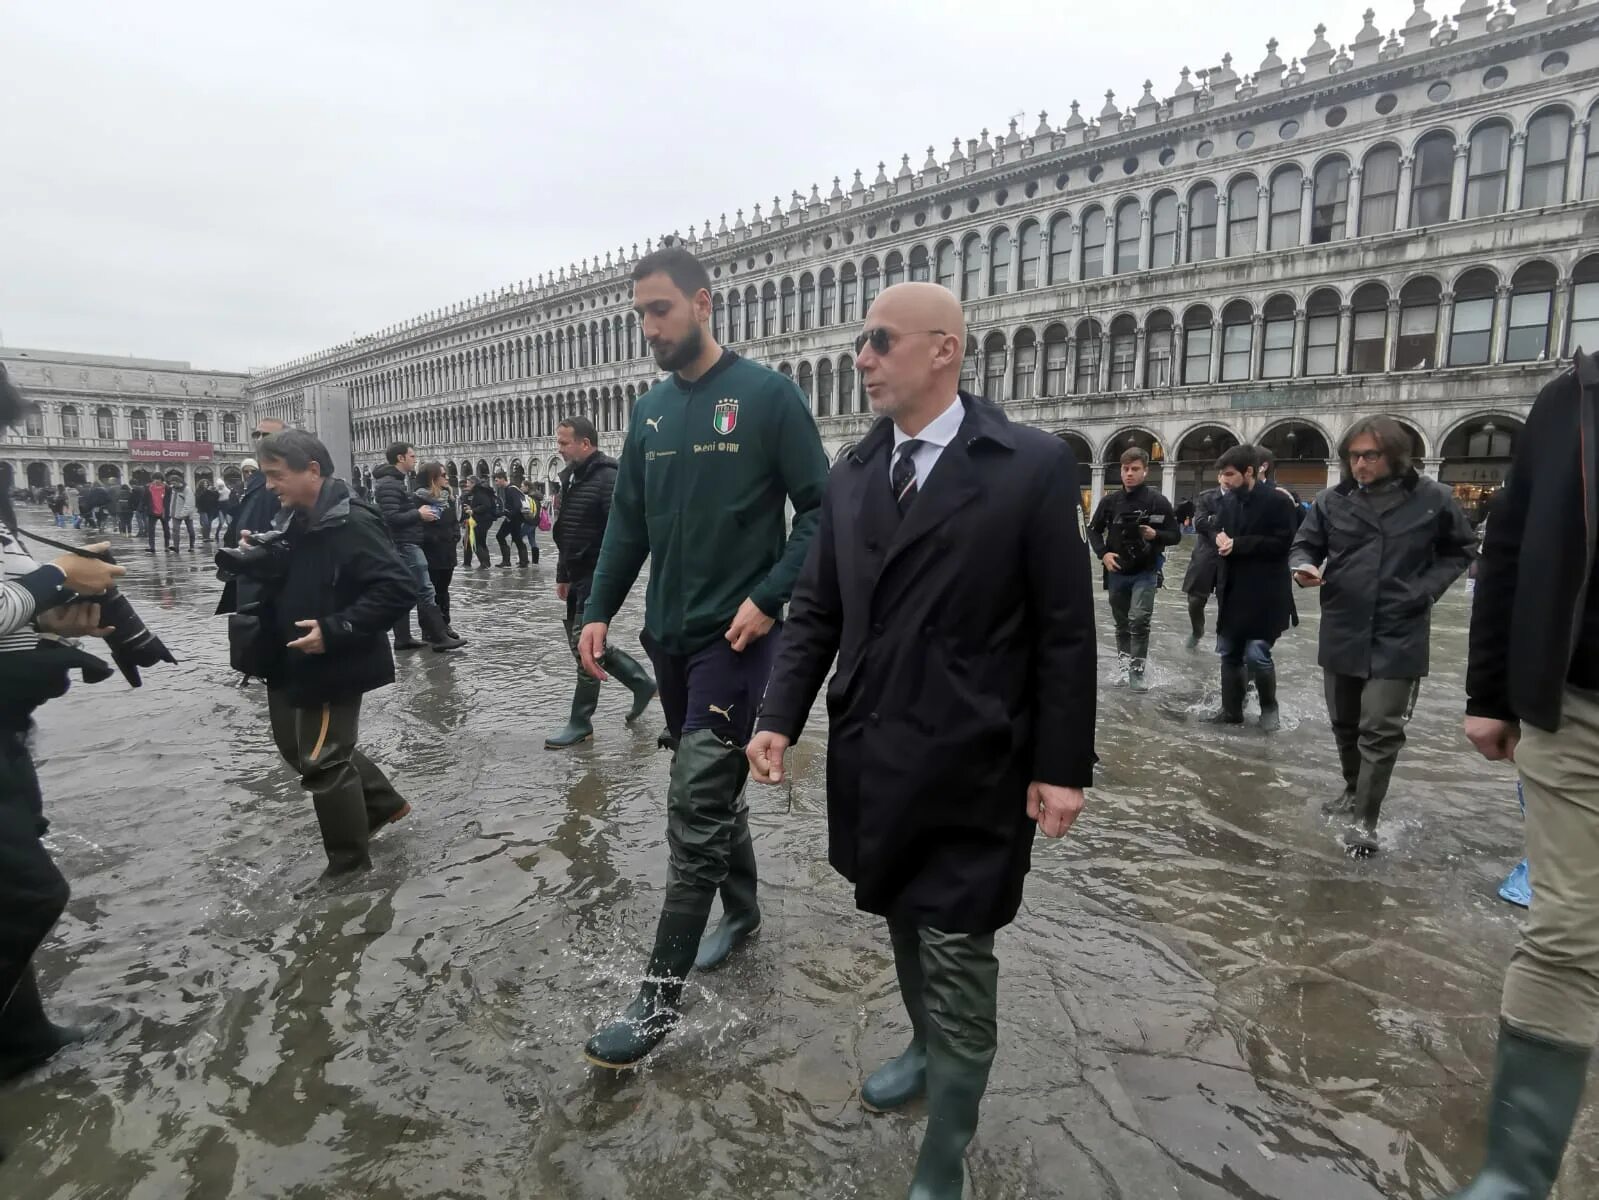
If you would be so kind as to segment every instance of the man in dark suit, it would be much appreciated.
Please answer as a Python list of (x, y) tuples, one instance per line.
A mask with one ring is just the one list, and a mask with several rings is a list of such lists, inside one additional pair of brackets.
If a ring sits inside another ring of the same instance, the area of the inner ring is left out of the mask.
[(1067, 444), (1040, 431), (1011, 424), (994, 404), (957, 392), (966, 332), (959, 303), (940, 285), (913, 282), (888, 288), (872, 303), (856, 358), (879, 422), (830, 474), (818, 533), (798, 585), (748, 755), (757, 781), (781, 782), (785, 749), (797, 738), (835, 656), (839, 664), (828, 693), (828, 802), (831, 863), (854, 884), (858, 907), (888, 917), (901, 993), (914, 1030), (910, 1048), (864, 1081), (861, 1102), (874, 1112), (898, 1107), (926, 1092), (930, 1117), (911, 1193), (916, 1200), (961, 1196), (964, 1152), (975, 1129), (997, 1038), (995, 932), (1017, 914), (1036, 824), (1050, 837), (1063, 836), (1080, 810), (1093, 771), (1096, 658), (1089, 562), (1081, 533), (1076, 465)]

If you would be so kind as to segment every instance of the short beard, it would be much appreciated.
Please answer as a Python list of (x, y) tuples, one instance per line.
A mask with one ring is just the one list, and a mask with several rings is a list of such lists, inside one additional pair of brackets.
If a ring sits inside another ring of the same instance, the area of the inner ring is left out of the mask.
[(675, 372), (695, 362), (704, 350), (705, 342), (704, 333), (700, 327), (695, 326), (690, 333), (674, 345), (670, 351), (664, 354), (658, 350), (653, 351), (657, 364), (661, 369)]

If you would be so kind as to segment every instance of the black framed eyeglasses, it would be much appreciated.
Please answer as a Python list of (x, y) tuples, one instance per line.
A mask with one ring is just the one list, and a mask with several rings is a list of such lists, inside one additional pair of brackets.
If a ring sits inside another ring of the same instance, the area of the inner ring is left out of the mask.
[(1372, 450), (1349, 451), (1348, 458), (1352, 461), (1375, 464), (1383, 457), (1384, 453), (1381, 449), (1370, 449)]
[(946, 331), (939, 329), (899, 332), (894, 332), (881, 327), (876, 327), (864, 331), (855, 338), (854, 345), (857, 356), (868, 343), (877, 355), (886, 355), (901, 337), (917, 335), (931, 335), (944, 336)]

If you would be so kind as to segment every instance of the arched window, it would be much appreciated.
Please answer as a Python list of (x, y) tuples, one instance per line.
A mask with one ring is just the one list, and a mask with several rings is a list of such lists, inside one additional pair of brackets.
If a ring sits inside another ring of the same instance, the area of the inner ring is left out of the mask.
[(1494, 215), (1505, 211), (1508, 174), (1510, 128), (1507, 122), (1491, 121), (1481, 125), (1471, 133), (1464, 215), (1468, 218)]
[(1452, 325), (1449, 344), (1449, 365), (1453, 367), (1485, 365), (1490, 362), (1492, 351), (1492, 332), (1497, 278), (1491, 270), (1480, 268), (1467, 271), (1456, 283)]
[(794, 332), (796, 319), (796, 290), (794, 281), (790, 278), (785, 278), (781, 285), (780, 308), (780, 329), (782, 333), (787, 334)]
[(913, 282), (930, 282), (930, 268), (928, 252), (924, 246), (917, 246), (912, 249), (909, 259), (909, 279)]
[(1590, 136), (1587, 145), (1587, 152), (1583, 166), (1582, 196), (1584, 200), (1599, 199), (1599, 136), (1595, 136), (1594, 130), (1599, 130), (1599, 102), (1589, 109)]
[(1150, 264), (1152, 268), (1167, 267), (1176, 264), (1178, 223), (1178, 202), (1175, 193), (1167, 192), (1156, 197), (1152, 205), (1151, 216), (1152, 231)]
[(1339, 318), (1341, 302), (1338, 293), (1330, 289), (1321, 289), (1311, 294), (1306, 304), (1306, 337), (1304, 374), (1310, 376), (1335, 374), (1337, 367), (1337, 349)]
[(1268, 300), (1263, 309), (1263, 347), (1260, 377), (1264, 379), (1289, 378), (1293, 375), (1293, 352), (1295, 313), (1295, 301), (1287, 295), (1277, 295)]
[(1227, 305), (1223, 311), (1221, 382), (1243, 381), (1248, 379), (1253, 346), (1252, 308), (1246, 301), (1238, 300)]
[(1183, 315), (1184, 353), (1182, 382), (1186, 385), (1197, 385), (1211, 382), (1210, 367), (1214, 334), (1212, 313), (1208, 307), (1201, 305), (1190, 307)]
[(946, 240), (939, 242), (935, 250), (935, 282), (953, 292), (956, 285), (956, 256), (953, 242)]
[[(201, 443), (210, 443), (210, 414), (201, 410), (191, 413), (192, 440)], [(100, 428), (107, 428), (110, 424), (110, 417), (109, 410), (101, 410), (105, 415), (105, 424)], [(99, 436), (103, 437), (107, 435), (100, 432)]]
[(1141, 211), (1138, 200), (1129, 198), (1119, 203), (1115, 210), (1115, 240), (1114, 273), (1120, 274), (1137, 271), (1139, 262)]
[(882, 277), (879, 263), (875, 256), (866, 259), (862, 267), (862, 314), (866, 313), (882, 288)]
[(1399, 151), (1394, 146), (1384, 146), (1373, 150), (1365, 157), (1362, 169), (1362, 184), (1358, 234), (1362, 236), (1389, 233), (1397, 227), (1397, 213), (1399, 174)]
[(793, 376), (793, 365), (787, 362), (781, 362), (778, 369), (780, 374), (792, 380)]
[[(580, 328), (574, 337), (577, 343), (578, 357), (577, 367), (582, 368), (589, 366), (589, 340)], [(474, 355), (473, 370), (474, 385), (478, 382), (476, 374), (477, 368)]]
[(238, 442), (238, 417), (232, 413), (224, 413), (221, 420), (222, 442), (230, 445)]
[(1067, 394), (1069, 381), (1067, 375), (1069, 356), (1068, 332), (1063, 324), (1053, 324), (1046, 329), (1044, 337), (1045, 363), (1044, 394), (1048, 396), (1062, 396)]
[(797, 383), (806, 400), (807, 407), (812, 407), (813, 379), (813, 370), (809, 362), (802, 362), (799, 366), (797, 373)]
[(778, 300), (776, 286), (769, 281), (762, 286), (761, 301), (761, 337), (766, 338), (773, 336), (776, 330)]
[(1519, 208), (1533, 208), (1563, 203), (1565, 198), (1567, 161), (1570, 151), (1571, 117), (1564, 108), (1547, 109), (1533, 117), (1527, 128), (1522, 199)]
[(1341, 240), (1346, 236), (1349, 175), (1349, 162), (1340, 155), (1326, 160), (1317, 167), (1314, 175), (1311, 244), (1320, 244)]
[[(165, 441), (176, 441), (181, 440), (179, 413), (173, 410), (164, 410), (161, 414), (162, 436)], [(76, 436), (76, 417), (74, 413), (74, 432), (67, 436)], [(66, 410), (62, 410), (64, 418)]]
[(984, 342), (983, 396), (994, 403), (1002, 402), (1007, 363), (1007, 347), (1004, 335), (996, 331), (988, 335)]
[(817, 365), (816, 380), (816, 416), (821, 417), (829, 416), (832, 410), (833, 390), (833, 368), (831, 360), (823, 358)]
[(1069, 268), (1072, 245), (1072, 222), (1069, 214), (1059, 214), (1052, 218), (1049, 225), (1050, 252), (1049, 261), (1049, 283), (1059, 285), (1069, 281)]
[(837, 304), (837, 288), (834, 271), (830, 266), (820, 273), (818, 321), (819, 327), (826, 327), (833, 323)]
[(135, 408), (129, 413), (130, 429), (130, 438), (137, 440), (148, 440), (149, 434), (148, 413), (143, 408)]
[(1580, 349), (1591, 354), (1599, 350), (1599, 255), (1591, 255), (1578, 263), (1573, 273), (1572, 314), (1568, 344), (1572, 350)]
[(1218, 212), (1217, 193), (1214, 185), (1207, 183), (1194, 188), (1189, 197), (1188, 208), (1189, 223), (1188, 231), (1187, 262), (1207, 261), (1216, 257)]
[(1443, 223), (1449, 220), (1454, 152), (1453, 135), (1445, 131), (1438, 131), (1427, 135), (1418, 143), (1413, 170), (1410, 227), (1418, 227)]
[(1018, 289), (1025, 290), (1037, 287), (1040, 279), (1040, 265), (1042, 250), (1042, 235), (1040, 225), (1035, 221), (1026, 221), (1021, 226), (1019, 232), (1019, 256)]
[(1084, 320), (1079, 323), (1076, 336), (1077, 364), (1074, 391), (1077, 395), (1097, 392), (1102, 348), (1102, 329), (1099, 323), (1093, 320)]
[(802, 274), (799, 283), (799, 329), (804, 332), (815, 327), (815, 316), (816, 294), (814, 277), (809, 272)]
[[(103, 440), (113, 440), (115, 436), (115, 421), (111, 410), (107, 407), (103, 406), (96, 409), (96, 438)], [(197, 432), (195, 441), (208, 441), (210, 436), (200, 437)], [(197, 421), (203, 418), (203, 414), (196, 413), (195, 417)]]
[(1173, 352), (1173, 319), (1171, 313), (1165, 310), (1156, 310), (1146, 317), (1145, 388), (1164, 388), (1172, 382)]
[(838, 389), (838, 400), (837, 411), (841, 415), (851, 412), (855, 386), (855, 376), (853, 359), (847, 354), (840, 357), (837, 371)]
[(1011, 262), (1011, 236), (1008, 229), (1002, 227), (992, 231), (989, 240), (989, 284), (988, 295), (995, 296), (1009, 292), (1009, 274)]
[[(839, 284), (840, 290), (840, 324), (853, 325), (857, 319), (857, 302), (858, 296), (857, 271), (853, 263), (845, 263), (840, 270)], [(840, 413), (845, 412), (848, 394), (842, 390), (842, 372), (840, 386)]]
[(893, 251), (887, 255), (885, 262), (884, 273), (885, 286), (893, 286), (905, 281), (904, 259), (899, 251)]
[(1546, 358), (1549, 350), (1554, 291), (1557, 284), (1557, 272), (1546, 262), (1531, 262), (1520, 267), (1512, 277), (1505, 362), (1530, 362)]
[(1358, 288), (1352, 299), (1353, 319), (1348, 371), (1353, 374), (1379, 373), (1385, 369), (1388, 308), (1388, 292), (1381, 284), (1369, 283)]
[(1252, 255), (1257, 249), (1259, 206), (1258, 182), (1254, 176), (1247, 175), (1232, 181), (1228, 191), (1228, 256)]
[(714, 338), (719, 344), (731, 340), (731, 336), (725, 334), (725, 303), (722, 294), (718, 293), (713, 297), (712, 330)]
[(1082, 218), (1082, 230), (1083, 244), (1081, 277), (1085, 280), (1104, 277), (1106, 264), (1105, 257), (1107, 231), (1104, 211), (1096, 206), (1085, 211)]
[(1136, 323), (1132, 315), (1122, 314), (1113, 320), (1110, 327), (1110, 357), (1109, 387), (1111, 391), (1128, 391), (1133, 387), (1136, 368)]
[(962, 363), (962, 369), (960, 379), (960, 388), (970, 394), (976, 393), (977, 389), (979, 350), (975, 337), (968, 336)]
[(961, 300), (973, 300), (979, 298), (981, 285), (981, 250), (982, 244), (979, 235), (972, 233), (963, 240), (961, 248), (962, 267)]
[(727, 302), (728, 322), (728, 340), (733, 343), (739, 340), (742, 330), (742, 300), (739, 292), (735, 289), (728, 294)]
[(1278, 169), (1272, 176), (1270, 184), (1270, 213), (1268, 235), (1268, 248), (1275, 251), (1300, 245), (1300, 207), (1303, 173), (1296, 165)]
[(1036, 337), (1032, 329), (1023, 329), (1015, 336), (1012, 393), (1013, 400), (1031, 399), (1034, 395), (1037, 364), (1037, 350)]

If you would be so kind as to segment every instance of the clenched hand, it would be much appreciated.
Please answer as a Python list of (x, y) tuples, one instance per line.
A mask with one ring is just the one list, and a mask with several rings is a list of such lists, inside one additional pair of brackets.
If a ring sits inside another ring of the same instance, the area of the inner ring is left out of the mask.
[(762, 612), (752, 599), (747, 598), (741, 605), (725, 636), (735, 652), (741, 652), (772, 629), (775, 623), (774, 619)]
[(1084, 806), (1085, 799), (1083, 789), (1058, 786), (1036, 781), (1029, 784), (1027, 795), (1027, 815), (1038, 823), (1040, 830), (1046, 837), (1059, 838), (1069, 830)]

